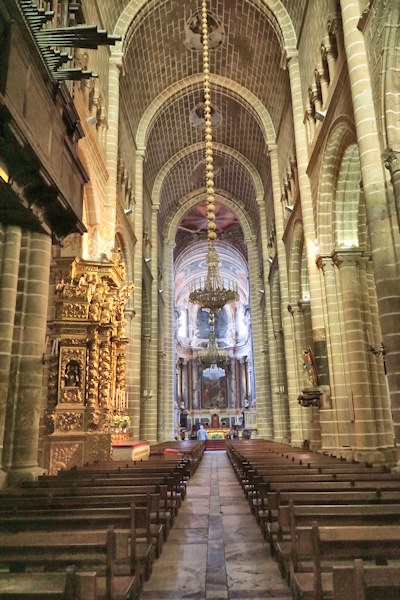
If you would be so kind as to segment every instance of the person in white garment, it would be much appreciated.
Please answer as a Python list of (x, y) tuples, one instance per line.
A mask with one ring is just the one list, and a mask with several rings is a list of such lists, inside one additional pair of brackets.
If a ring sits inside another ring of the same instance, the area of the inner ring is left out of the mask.
[(201, 424), (199, 429), (197, 432), (197, 438), (198, 440), (202, 440), (204, 441), (208, 439), (208, 435), (202, 424)]

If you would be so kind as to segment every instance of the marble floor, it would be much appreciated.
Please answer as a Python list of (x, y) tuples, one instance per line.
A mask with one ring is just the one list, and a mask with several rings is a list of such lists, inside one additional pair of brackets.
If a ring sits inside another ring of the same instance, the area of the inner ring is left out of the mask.
[(182, 599), (205, 600), (292, 600), (288, 586), (281, 578), (276, 564), (271, 556), (231, 466), (225, 451), (206, 451), (196, 472), (187, 484), (187, 496), (181, 507), (160, 558), (155, 561), (151, 578), (144, 586), (141, 600), (178, 600)]

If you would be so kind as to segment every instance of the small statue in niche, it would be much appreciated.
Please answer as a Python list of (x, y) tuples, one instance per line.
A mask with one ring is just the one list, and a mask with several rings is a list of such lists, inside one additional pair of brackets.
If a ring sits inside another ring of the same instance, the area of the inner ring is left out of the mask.
[(310, 346), (307, 350), (303, 350), (303, 363), (305, 383), (309, 385), (310, 384), (315, 387), (318, 386), (318, 378), (316, 366), (313, 354)]
[(78, 387), (80, 384), (80, 368), (78, 362), (74, 360), (72, 360), (67, 363), (65, 368), (64, 385), (67, 387)]

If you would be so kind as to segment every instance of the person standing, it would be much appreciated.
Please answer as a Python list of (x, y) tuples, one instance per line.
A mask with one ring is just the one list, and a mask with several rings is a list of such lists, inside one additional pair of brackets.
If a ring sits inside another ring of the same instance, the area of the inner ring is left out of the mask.
[(208, 439), (208, 435), (202, 424), (201, 424), (198, 431), (197, 432), (197, 439), (203, 441), (207, 440)]

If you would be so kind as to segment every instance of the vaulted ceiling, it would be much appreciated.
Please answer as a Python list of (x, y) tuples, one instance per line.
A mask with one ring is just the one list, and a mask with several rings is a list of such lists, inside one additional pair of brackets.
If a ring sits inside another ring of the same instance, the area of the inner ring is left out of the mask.
[[(167, 223), (183, 198), (189, 198), (204, 186), (204, 128), (200, 126), (203, 97), (203, 65), (202, 46), (196, 20), (201, 8), (201, 2), (190, 0), (147, 1), (135, 14), (123, 43), (125, 76), (121, 79), (121, 98), (125, 112), (129, 115), (131, 131), (138, 145), (146, 147), (144, 175), (147, 188), (154, 202), (159, 203), (159, 221), (161, 226)], [(232, 227), (234, 216), (225, 212), (223, 199), (228, 198), (244, 207), (250, 225), (256, 229), (259, 222), (258, 203), (270, 196), (270, 174), (267, 146), (274, 143), (290, 95), (288, 72), (282, 68), (283, 36), (273, 13), (266, 4), (279, 5), (284, 12), (284, 3), (240, 0), (209, 0), (208, 4), (210, 45), (217, 44), (210, 51), (211, 97), (217, 123), (213, 126), (215, 185), (220, 200), (216, 223), (219, 230)], [(182, 232), (205, 230), (206, 221), (200, 222), (201, 209), (197, 207), (184, 218)], [(304, 5), (303, 0), (287, 1), (289, 5)]]

